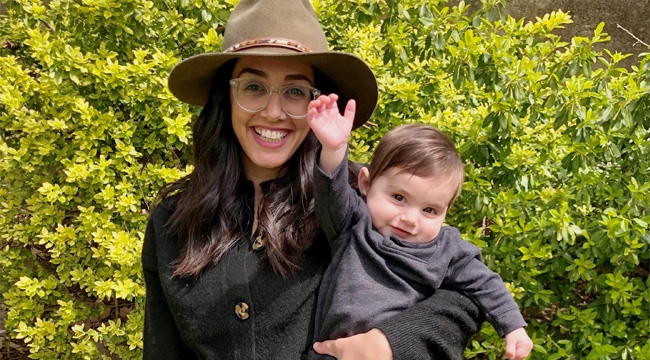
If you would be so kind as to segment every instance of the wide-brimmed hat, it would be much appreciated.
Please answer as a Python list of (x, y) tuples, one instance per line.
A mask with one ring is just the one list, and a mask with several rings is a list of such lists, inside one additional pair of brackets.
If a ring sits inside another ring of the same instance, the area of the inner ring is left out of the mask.
[(328, 50), (327, 40), (313, 8), (308, 0), (241, 0), (232, 11), (225, 29), (221, 52), (195, 55), (181, 62), (174, 67), (168, 79), (169, 89), (178, 99), (192, 105), (204, 106), (217, 69), (229, 60), (249, 56), (261, 56), (281, 60), (288, 60), (309, 64), (323, 73), (332, 81), (340, 98), (338, 103), (344, 107), (350, 98), (358, 103), (353, 127), (357, 128), (369, 119), (377, 103), (378, 90), (374, 73), (363, 60), (352, 54)]

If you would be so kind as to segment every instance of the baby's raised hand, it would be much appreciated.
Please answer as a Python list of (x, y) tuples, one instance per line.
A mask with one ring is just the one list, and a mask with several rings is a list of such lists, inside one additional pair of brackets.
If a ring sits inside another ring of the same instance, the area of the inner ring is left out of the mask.
[(506, 346), (506, 358), (510, 360), (523, 360), (527, 358), (531, 351), (533, 347), (533, 343), (527, 334), (524, 328), (519, 328), (507, 334), (505, 338)]
[(340, 115), (337, 104), (338, 97), (335, 93), (328, 95), (322, 95), (310, 102), (308, 109), (308, 119), (309, 125), (321, 143), (323, 148), (332, 149), (338, 149), (347, 145), (348, 139), (351, 132), (356, 110), (356, 104), (354, 100), (348, 101), (343, 115)]

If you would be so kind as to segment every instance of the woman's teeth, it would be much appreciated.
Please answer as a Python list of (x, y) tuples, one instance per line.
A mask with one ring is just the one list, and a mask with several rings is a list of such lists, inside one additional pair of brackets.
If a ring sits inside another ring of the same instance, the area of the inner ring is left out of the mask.
[(278, 142), (288, 135), (289, 131), (276, 131), (265, 129), (259, 129), (255, 128), (254, 130), (264, 141), (271, 142)]

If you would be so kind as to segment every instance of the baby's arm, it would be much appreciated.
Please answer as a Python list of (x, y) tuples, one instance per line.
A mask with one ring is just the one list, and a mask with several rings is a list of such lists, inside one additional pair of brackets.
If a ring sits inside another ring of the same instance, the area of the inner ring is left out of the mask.
[(349, 241), (349, 237), (340, 236), (345, 229), (350, 229), (357, 221), (360, 209), (359, 203), (363, 202), (348, 183), (347, 143), (351, 130), (355, 113), (355, 102), (351, 99), (347, 105), (344, 116), (340, 115), (337, 105), (338, 96), (334, 94), (320, 96), (309, 104), (308, 123), (321, 143), (322, 147), (317, 155), (317, 161), (314, 165), (314, 188), (315, 212), (317, 223), (328, 239), (332, 253), (336, 253), (344, 242)]
[(508, 359), (523, 360), (528, 356), (533, 346), (532, 341), (525, 332), (526, 323), (517, 305), (499, 275), (488, 268), (480, 259), (480, 250), (470, 243), (458, 239), (459, 247), (450, 264), (450, 269), (442, 285), (452, 286), (459, 289), (472, 298), (484, 309), (488, 316), (488, 320), (501, 336), (505, 336), (506, 342), (506, 355)]
[(338, 96), (335, 94), (321, 96), (309, 104), (308, 117), (309, 125), (322, 145), (322, 149), (318, 164), (321, 169), (328, 174), (332, 174), (337, 167), (344, 159), (346, 154), (348, 138), (351, 132), (356, 110), (356, 104), (354, 100), (351, 100), (347, 103), (344, 115), (340, 115), (337, 105)]
[(506, 348), (506, 358), (512, 360), (523, 360), (527, 358), (531, 351), (533, 346), (533, 343), (523, 327), (515, 330), (509, 333), (505, 336)]

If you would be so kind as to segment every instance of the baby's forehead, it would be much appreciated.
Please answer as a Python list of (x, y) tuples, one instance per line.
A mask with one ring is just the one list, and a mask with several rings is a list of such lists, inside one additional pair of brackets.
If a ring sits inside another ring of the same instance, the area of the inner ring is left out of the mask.
[(446, 176), (446, 174), (431, 176), (420, 176), (411, 172), (400, 169), (391, 171), (387, 171), (379, 177), (381, 185), (385, 191), (395, 192), (409, 197), (414, 201), (420, 203), (427, 203), (427, 205), (446, 206), (455, 195), (456, 187), (455, 182), (452, 177)]
[(422, 176), (405, 171), (388, 171), (380, 176), (384, 185), (390, 188), (405, 189), (412, 189), (415, 191), (427, 191), (432, 188), (449, 187), (454, 187), (449, 176)]
[(379, 176), (385, 176), (389, 180), (394, 180), (401, 181), (408, 180), (415, 180), (424, 181), (433, 184), (438, 184), (443, 185), (443, 184), (451, 181), (452, 177), (448, 174), (443, 174), (429, 175), (419, 174), (416, 172), (396, 167), (385, 169), (385, 171)]

